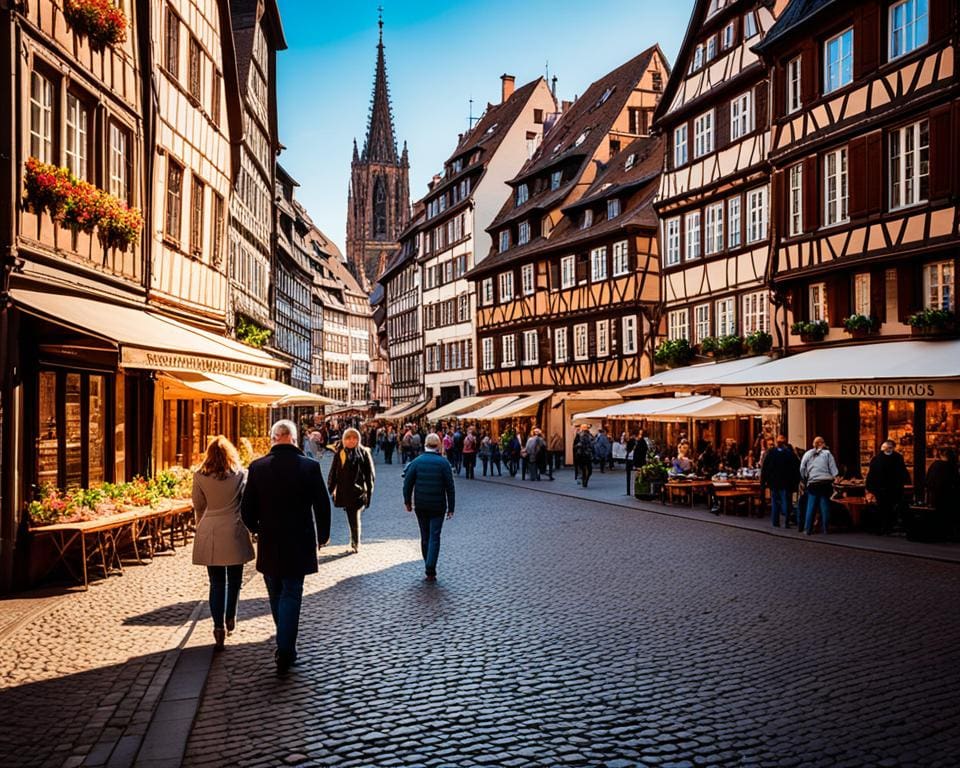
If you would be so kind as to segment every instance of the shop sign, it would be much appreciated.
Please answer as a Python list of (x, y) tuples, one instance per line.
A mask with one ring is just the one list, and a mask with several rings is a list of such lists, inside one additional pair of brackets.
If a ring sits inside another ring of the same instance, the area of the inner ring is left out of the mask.
[(926, 399), (960, 399), (960, 381), (923, 381), (917, 382), (888, 380), (875, 382), (869, 381), (816, 383), (796, 384), (764, 384), (731, 386), (721, 386), (722, 397), (736, 397), (763, 400), (809, 398), (868, 399), (899, 399), (903, 400)]
[(122, 347), (120, 367), (187, 372), (250, 376), (271, 379), (274, 373), (274, 369), (259, 365), (232, 360), (176, 352), (160, 351)]

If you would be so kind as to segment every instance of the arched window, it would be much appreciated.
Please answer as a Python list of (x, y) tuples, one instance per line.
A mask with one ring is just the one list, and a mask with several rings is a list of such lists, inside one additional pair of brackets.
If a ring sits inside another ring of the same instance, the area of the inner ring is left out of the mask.
[(374, 237), (385, 237), (387, 234), (387, 195), (384, 180), (382, 176), (377, 176), (375, 181), (374, 188), (373, 225), (373, 233)]

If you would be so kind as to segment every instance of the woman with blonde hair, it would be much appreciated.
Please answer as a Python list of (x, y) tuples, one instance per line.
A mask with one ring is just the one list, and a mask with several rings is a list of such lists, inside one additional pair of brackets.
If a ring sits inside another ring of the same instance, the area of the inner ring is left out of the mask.
[(218, 435), (209, 442), (203, 463), (194, 475), (192, 498), (197, 521), (196, 534), (193, 551), (193, 564), (207, 566), (210, 584), (209, 591), (210, 610), (214, 625), (215, 649), (223, 649), (226, 634), (235, 629), (238, 602), (244, 563), (253, 560), (255, 556), (250, 533), (240, 517), (240, 504), (246, 478), (237, 449), (224, 435)]
[(358, 430), (350, 428), (343, 432), (342, 440), (335, 445), (333, 452), (333, 462), (330, 469), (327, 483), (329, 491), (335, 505), (345, 510), (350, 530), (350, 547), (353, 553), (358, 553), (361, 534), (361, 515), (364, 508), (369, 506), (375, 483), (375, 473), (373, 460), (369, 450), (360, 443), (360, 434)]

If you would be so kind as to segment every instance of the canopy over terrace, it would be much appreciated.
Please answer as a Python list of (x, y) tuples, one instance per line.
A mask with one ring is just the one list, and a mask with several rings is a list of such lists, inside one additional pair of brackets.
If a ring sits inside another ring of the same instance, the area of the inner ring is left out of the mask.
[(611, 419), (642, 419), (650, 421), (716, 420), (756, 417), (778, 417), (780, 408), (759, 406), (746, 400), (705, 395), (693, 395), (674, 398), (654, 398), (624, 402), (576, 415), (575, 419), (587, 420), (604, 418)]
[(475, 410), (460, 414), (459, 419), (478, 420), (489, 419), (491, 414), (520, 399), (520, 395), (508, 395), (496, 397), (488, 403)]
[(764, 355), (679, 367), (662, 372), (621, 388), (619, 392), (624, 397), (669, 393), (681, 391), (685, 392), (708, 391), (714, 389), (729, 376), (768, 365), (772, 360)]
[(328, 405), (336, 402), (327, 397), (296, 388), (276, 380), (247, 376), (235, 376), (211, 373), (203, 374), (182, 372), (164, 374), (161, 378), (165, 397), (195, 397), (199, 395), (214, 399), (239, 402), (246, 404), (258, 404), (279, 406), (298, 405)]
[(532, 416), (537, 414), (541, 403), (553, 394), (553, 390), (544, 390), (520, 397), (487, 413), (483, 418), (491, 420), (524, 416)]
[(912, 341), (851, 345), (813, 350), (770, 362), (762, 367), (743, 370), (723, 377), (717, 381), (724, 396), (764, 399), (818, 398), (960, 399), (960, 340), (930, 341)]
[(459, 398), (427, 414), (428, 421), (433, 422), (446, 418), (460, 417), (459, 415), (478, 408), (488, 403), (495, 398), (489, 396), (467, 396)]

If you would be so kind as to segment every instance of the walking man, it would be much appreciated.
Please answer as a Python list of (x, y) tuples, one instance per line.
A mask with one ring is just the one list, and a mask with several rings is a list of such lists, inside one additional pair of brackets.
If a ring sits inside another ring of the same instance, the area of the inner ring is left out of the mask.
[(247, 528), (258, 537), (256, 568), (264, 577), (276, 631), (275, 661), (278, 675), (284, 675), (297, 660), (296, 646), (304, 576), (318, 571), (317, 550), (329, 541), (330, 523), (330, 505), (320, 464), (306, 457), (297, 446), (297, 427), (292, 421), (280, 420), (271, 427), (272, 448), (267, 455), (251, 463), (241, 503), (241, 517)]
[(575, 439), (573, 447), (574, 460), (582, 487), (586, 488), (593, 470), (594, 450), (594, 441), (590, 431), (589, 424), (583, 423)]
[(527, 467), (531, 481), (540, 481), (540, 464), (541, 452), (546, 448), (546, 444), (540, 434), (540, 429), (533, 429), (529, 438), (526, 443), (525, 448), (527, 463)]
[(813, 447), (804, 454), (800, 467), (800, 476), (807, 494), (807, 504), (804, 534), (811, 535), (818, 504), (820, 509), (822, 531), (826, 535), (829, 515), (830, 501), (833, 491), (833, 482), (839, 473), (832, 453), (827, 449), (823, 438), (817, 435), (813, 442)]
[(891, 532), (895, 524), (904, 496), (904, 488), (912, 482), (903, 457), (897, 450), (893, 440), (887, 439), (881, 444), (881, 452), (872, 458), (865, 481), (865, 489), (868, 495), (867, 500), (874, 499), (879, 515), (879, 534), (885, 535)]
[(780, 527), (780, 516), (783, 515), (785, 528), (789, 528), (789, 520), (793, 494), (799, 483), (799, 461), (794, 451), (788, 444), (785, 436), (779, 435), (776, 439), (776, 447), (767, 452), (761, 466), (761, 488), (769, 488), (771, 493), (771, 522), (773, 527)]
[(441, 442), (438, 435), (431, 433), (425, 438), (425, 453), (418, 457), (407, 467), (404, 477), (403, 493), (406, 510), (411, 513), (415, 508), (421, 536), (421, 549), (425, 567), (425, 581), (435, 582), (441, 532), (444, 519), (452, 519), (455, 509), (455, 487), (451, 466), (439, 453)]

